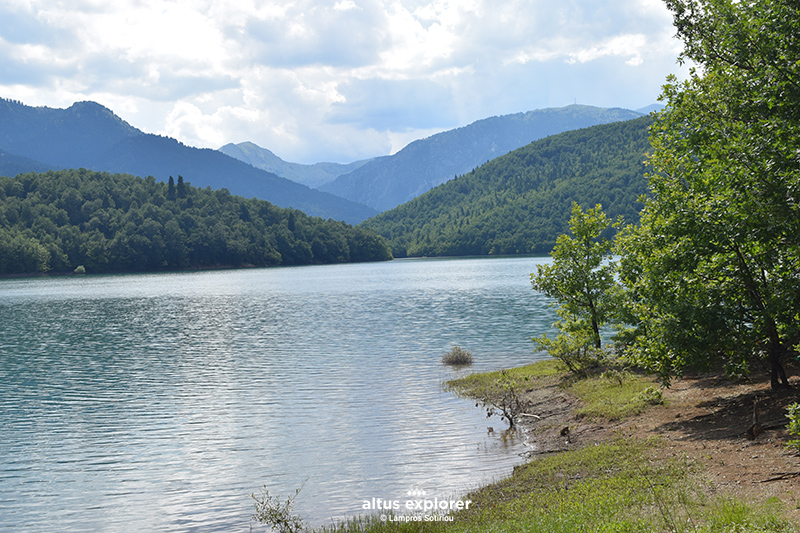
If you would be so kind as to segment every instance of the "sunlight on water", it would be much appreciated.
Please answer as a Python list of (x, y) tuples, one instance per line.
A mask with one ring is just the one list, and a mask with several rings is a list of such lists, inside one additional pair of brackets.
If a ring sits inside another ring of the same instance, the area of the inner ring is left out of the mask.
[(409, 489), (424, 489), (429, 496), (449, 497), (506, 474), (525, 451), (520, 438), (501, 439), (502, 421), (489, 418), (472, 403), (442, 392), (441, 383), (463, 372), (441, 366), (440, 356), (456, 343), (473, 351), (477, 360), (470, 372), (524, 364), (536, 359), (529, 337), (548, 331), (555, 318), (545, 299), (531, 290), (528, 275), (543, 258), (478, 258), (474, 259), (398, 260), (387, 263), (165, 274), (0, 280), (0, 395), (3, 405), (0, 447), (0, 523), (15, 530), (248, 530), (253, 501), (247, 496), (266, 484), (272, 493), (286, 496), (308, 479), (295, 509), (314, 524), (360, 511), (364, 499), (406, 499)]

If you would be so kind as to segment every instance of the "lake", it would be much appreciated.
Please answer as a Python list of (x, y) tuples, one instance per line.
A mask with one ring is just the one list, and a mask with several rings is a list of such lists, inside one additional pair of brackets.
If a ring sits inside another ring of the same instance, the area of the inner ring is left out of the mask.
[[(314, 525), (361, 512), (364, 501), (409, 499), (409, 491), (425, 491), (425, 498), (451, 498), (503, 476), (524, 460), (523, 435), (504, 436), (505, 422), (442, 390), (442, 382), (467, 373), (527, 364), (537, 359), (530, 337), (550, 330), (556, 315), (546, 299), (532, 290), (528, 274), (549, 257), (410, 259), (379, 263), (157, 274), (28, 278), (0, 280), (0, 402), (0, 525), (19, 531), (250, 531), (253, 500), (248, 496), (264, 486), (284, 499), (305, 482), (294, 510)], [(472, 368), (458, 371), (441, 365), (441, 356), (455, 344), (471, 350), (476, 358)]]

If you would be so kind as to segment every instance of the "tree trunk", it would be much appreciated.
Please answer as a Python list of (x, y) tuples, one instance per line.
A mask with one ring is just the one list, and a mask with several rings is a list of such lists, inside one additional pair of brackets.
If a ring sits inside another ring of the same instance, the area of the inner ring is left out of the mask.
[(783, 355), (785, 351), (783, 345), (780, 340), (777, 330), (774, 328), (774, 324), (771, 324), (770, 338), (768, 350), (771, 369), (771, 389), (775, 390), (782, 389), (786, 389), (790, 388), (786, 374), (782, 364)]
[(591, 322), (595, 343), (595, 348), (599, 350), (601, 349), (601, 338), (599, 332), (599, 327), (597, 317), (597, 313), (594, 302), (590, 298), (589, 305), (591, 313)]
[(781, 361), (782, 357), (781, 356), (783, 351), (782, 347), (777, 350), (770, 350), (769, 357), (771, 368), (771, 389), (776, 390), (790, 388), (786, 374)]

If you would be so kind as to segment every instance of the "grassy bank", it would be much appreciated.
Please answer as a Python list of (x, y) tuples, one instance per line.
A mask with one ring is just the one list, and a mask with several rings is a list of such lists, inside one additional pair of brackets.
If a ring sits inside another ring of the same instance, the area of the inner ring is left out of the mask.
[(625, 439), (586, 447), (582, 449), (538, 458), (516, 469), (509, 478), (467, 495), (473, 502), (473, 509), (455, 514), (453, 523), (406, 523), (384, 522), (375, 517), (318, 530), (329, 532), (446, 532), (450, 533), (511, 532), (571, 533), (581, 531), (624, 532), (683, 531), (724, 532), (795, 531), (781, 516), (778, 502), (762, 502), (758, 507), (720, 496), (710, 496), (700, 481), (698, 465), (681, 460), (659, 461), (653, 455), (660, 445), (657, 441), (644, 441)]
[[(397, 522), (389, 516), (371, 515), (314, 530), (320, 533), (371, 532), (471, 532), (654, 532), (786, 532), (799, 530), (787, 518), (785, 504), (777, 498), (738, 498), (717, 489), (706, 477), (703, 463), (686, 455), (666, 453), (671, 445), (662, 437), (639, 438), (630, 433), (618, 433), (607, 438), (584, 442), (565, 451), (534, 456), (530, 461), (516, 468), (508, 478), (466, 495), (463, 500), (472, 500), (471, 508), (451, 514), (448, 522)], [(483, 401), (506, 394), (510, 387), (527, 400), (537, 390), (546, 403), (555, 390), (576, 398), (569, 417), (596, 420), (598, 425), (614, 420), (621, 421), (651, 409), (663, 409), (660, 391), (649, 378), (627, 372), (611, 371), (581, 380), (574, 380), (553, 360), (505, 371), (476, 374), (450, 382), (445, 386), (458, 394)]]

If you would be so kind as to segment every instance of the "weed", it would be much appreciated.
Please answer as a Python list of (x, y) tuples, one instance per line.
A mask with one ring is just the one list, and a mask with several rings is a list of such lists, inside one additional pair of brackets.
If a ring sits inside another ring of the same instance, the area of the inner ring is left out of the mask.
[(261, 490), (261, 495), (257, 497), (254, 493), (250, 495), (255, 501), (255, 511), (252, 517), (253, 520), (270, 526), (279, 533), (302, 533), (308, 529), (302, 518), (298, 515), (292, 515), (294, 501), (299, 494), (306, 482), (304, 482), (295, 492), (294, 496), (288, 497), (286, 501), (282, 503), (279, 497), (270, 495), (265, 485)]
[[(800, 403), (795, 403), (787, 406), (787, 418), (790, 420), (787, 426), (788, 432), (792, 435), (800, 436)], [(786, 445), (787, 448), (800, 454), (800, 439), (794, 439), (789, 441)]]
[(442, 360), (443, 364), (454, 366), (467, 366), (473, 364), (474, 356), (469, 350), (464, 349), (459, 346), (454, 346), (451, 350), (443, 355)]

